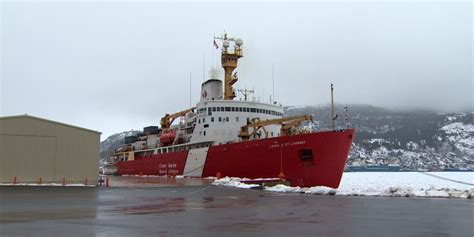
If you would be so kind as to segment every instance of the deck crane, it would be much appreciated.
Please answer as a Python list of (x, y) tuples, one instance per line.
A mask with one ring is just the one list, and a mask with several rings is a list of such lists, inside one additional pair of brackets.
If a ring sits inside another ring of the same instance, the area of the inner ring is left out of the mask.
[(160, 124), (162, 130), (166, 130), (170, 128), (172, 123), (173, 123), (176, 118), (184, 116), (189, 112), (193, 112), (196, 107), (192, 107), (192, 108), (181, 111), (170, 115), (171, 114), (166, 114), (163, 118), (162, 116)]
[[(266, 138), (268, 138), (268, 132), (265, 128), (265, 126), (279, 124), (281, 125), (280, 134), (282, 136), (287, 136), (293, 134), (293, 129), (299, 126), (302, 122), (307, 121), (313, 121), (312, 115), (303, 115), (299, 116), (294, 116), (283, 118), (261, 120), (258, 118), (252, 118), (248, 124), (241, 127), (239, 136), (244, 140), (248, 140), (251, 137), (256, 138), (258, 135), (258, 130), (262, 129), (264, 132)], [(249, 133), (249, 128), (253, 129), (251, 133)]]

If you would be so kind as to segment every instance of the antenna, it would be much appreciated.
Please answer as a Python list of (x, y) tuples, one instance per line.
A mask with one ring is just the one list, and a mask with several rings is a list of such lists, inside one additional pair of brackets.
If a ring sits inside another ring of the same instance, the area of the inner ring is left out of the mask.
[(214, 38), (212, 49), (214, 49), (210, 52), (212, 52), (211, 58), (212, 56), (211, 65), (211, 69), (215, 67), (216, 67), (215, 54), (215, 50), (218, 49), (218, 46), (215, 40), (216, 39), (215, 32), (214, 33), (213, 40)]
[(274, 64), (272, 64), (272, 81), (273, 93), (272, 91), (273, 97), (274, 102), (275, 100), (275, 93), (274, 78)]
[(254, 93), (254, 90), (249, 90), (245, 89), (241, 90), (243, 89), (238, 89), (238, 92), (242, 93), (242, 94), (244, 97), (244, 101), (247, 101), (248, 97), (248, 95), (251, 95), (249, 94)]
[(192, 72), (190, 72), (189, 76), (190, 74), (189, 81), (189, 106), (191, 109), (191, 91), (192, 93), (191, 88), (192, 76)]
[(333, 89), (333, 85), (331, 82), (331, 108), (332, 124), (332, 129), (335, 130), (336, 126), (336, 125), (335, 121), (336, 123), (337, 115), (335, 114), (334, 101), (333, 93), (334, 87)]
[(205, 82), (205, 52), (203, 52), (203, 72), (202, 70), (203, 76), (203, 82)]

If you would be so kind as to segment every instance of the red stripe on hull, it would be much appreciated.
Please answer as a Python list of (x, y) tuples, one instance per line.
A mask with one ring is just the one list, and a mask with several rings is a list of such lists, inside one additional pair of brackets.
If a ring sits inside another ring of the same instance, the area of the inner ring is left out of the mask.
[(161, 154), (157, 154), (145, 157), (142, 157), (136, 160), (130, 161), (124, 161), (116, 163), (117, 169), (117, 174), (121, 175), (128, 174), (158, 175), (181, 175), (183, 174), (188, 152), (189, 151), (180, 151), (182, 152), (177, 152)]
[[(271, 178), (278, 177), (281, 171), (285, 174), (286, 179), (290, 181), (292, 186), (300, 186), (304, 187), (317, 186), (325, 186), (338, 188), (354, 135), (354, 129), (338, 132), (331, 131), (289, 136), (253, 141), (229, 144), (210, 147), (202, 176), (214, 176), (219, 172), (224, 176), (236, 177), (259, 178)], [(313, 156), (313, 161), (300, 159), (300, 154), (301, 150), (312, 150)]]

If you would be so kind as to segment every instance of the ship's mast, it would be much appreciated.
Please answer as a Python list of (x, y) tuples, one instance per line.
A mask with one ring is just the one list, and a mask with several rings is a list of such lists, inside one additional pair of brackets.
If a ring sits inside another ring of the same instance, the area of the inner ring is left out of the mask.
[(331, 109), (332, 129), (335, 130), (336, 128), (336, 123), (337, 115), (335, 114), (334, 99), (333, 93), (334, 87), (333, 89), (333, 85), (331, 82)]
[[(221, 64), (225, 72), (224, 87), (224, 100), (232, 100), (236, 97), (235, 92), (233, 88), (233, 84), (234, 84), (239, 80), (235, 72), (233, 75), (233, 72), (237, 66), (238, 60), (242, 56), (242, 50), (241, 46), (243, 45), (243, 41), (238, 38), (236, 39), (227, 37), (227, 32), (221, 37), (216, 37), (214, 38), (222, 40)], [(234, 42), (234, 47), (233, 51), (229, 51), (230, 42)]]
[(245, 90), (239, 89), (237, 90), (242, 93), (243, 96), (244, 94), (244, 101), (247, 101), (248, 97), (251, 93), (254, 93), (254, 90), (250, 90), (244, 89)]

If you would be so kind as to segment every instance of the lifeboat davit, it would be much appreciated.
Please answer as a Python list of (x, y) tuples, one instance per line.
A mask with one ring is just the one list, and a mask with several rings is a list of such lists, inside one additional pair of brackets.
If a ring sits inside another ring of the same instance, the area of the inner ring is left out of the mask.
[(161, 135), (160, 138), (160, 142), (162, 146), (167, 146), (172, 144), (175, 139), (176, 135), (177, 134), (173, 131), (171, 132), (167, 132)]

